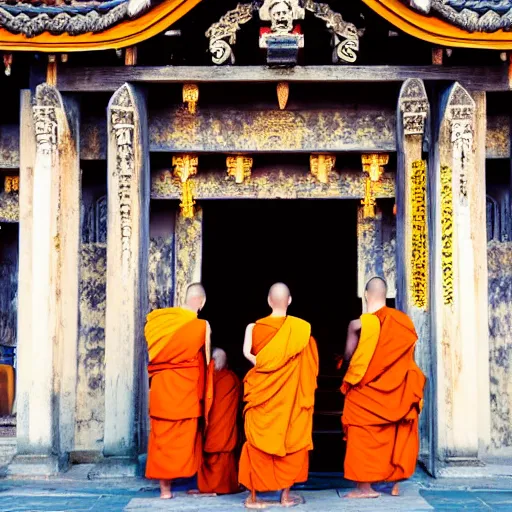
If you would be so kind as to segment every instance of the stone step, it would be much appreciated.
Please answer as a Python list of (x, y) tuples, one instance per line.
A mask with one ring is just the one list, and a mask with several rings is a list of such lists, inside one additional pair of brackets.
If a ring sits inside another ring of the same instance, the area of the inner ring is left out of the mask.
[(16, 452), (16, 438), (0, 438), (0, 466), (4, 466), (10, 463), (14, 456)]

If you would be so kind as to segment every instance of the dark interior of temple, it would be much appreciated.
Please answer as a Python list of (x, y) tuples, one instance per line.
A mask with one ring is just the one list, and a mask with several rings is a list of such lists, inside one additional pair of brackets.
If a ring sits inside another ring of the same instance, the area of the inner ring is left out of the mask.
[(357, 297), (357, 249), (356, 225), (357, 201), (341, 200), (226, 200), (222, 201), (201, 202), (204, 213), (204, 228), (202, 273), (208, 299), (201, 316), (208, 319), (212, 327), (212, 344), (226, 350), (232, 368), (242, 378), (250, 366), (241, 352), (246, 324), (270, 314), (267, 298), (268, 289), (275, 281), (283, 281), (291, 288), (292, 303), (288, 313), (308, 320), (312, 325), (312, 334), (317, 340), (320, 357), (320, 370), (314, 420), (314, 440), (315, 448), (311, 457), (311, 471), (338, 472), (342, 471), (343, 451), (340, 417), (342, 400), (339, 390), (342, 375), (336, 368), (335, 355), (343, 353), (346, 329), (349, 321), (361, 314), (361, 302)]

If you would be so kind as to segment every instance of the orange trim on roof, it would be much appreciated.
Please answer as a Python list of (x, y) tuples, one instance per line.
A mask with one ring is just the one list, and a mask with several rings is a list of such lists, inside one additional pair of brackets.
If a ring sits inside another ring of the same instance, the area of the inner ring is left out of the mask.
[(123, 22), (100, 33), (91, 33), (74, 36), (67, 34), (53, 35), (47, 32), (31, 38), (25, 36), (21, 34), (14, 34), (4, 29), (0, 29), (0, 50), (19, 51), (63, 52), (86, 51), (110, 49), (118, 49), (139, 43), (165, 30), (196, 6), (202, 0), (167, 0), (152, 8), (146, 13), (135, 19)]
[(443, 46), (504, 50), (512, 49), (512, 33), (501, 30), (492, 33), (478, 32), (471, 33), (450, 24), (434, 15), (430, 16), (422, 15), (406, 5), (400, 0), (363, 0), (371, 9), (401, 30), (412, 36)]

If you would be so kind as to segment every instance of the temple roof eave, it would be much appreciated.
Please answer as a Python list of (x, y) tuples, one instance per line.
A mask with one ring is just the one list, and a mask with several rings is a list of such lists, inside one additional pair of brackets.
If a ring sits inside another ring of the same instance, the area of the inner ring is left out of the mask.
[(410, 35), (440, 46), (483, 49), (507, 50), (512, 49), (512, 32), (500, 29), (493, 32), (469, 32), (431, 14), (427, 15), (422, 14), (405, 5), (402, 0), (361, 0), (370, 8), (397, 28)]

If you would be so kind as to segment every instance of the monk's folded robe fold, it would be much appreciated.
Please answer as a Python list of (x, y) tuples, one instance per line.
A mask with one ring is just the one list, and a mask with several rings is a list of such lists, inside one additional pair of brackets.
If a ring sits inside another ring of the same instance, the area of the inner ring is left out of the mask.
[(384, 307), (373, 314), (365, 314), (360, 317), (362, 326), (359, 343), (353, 355), (340, 391), (346, 394), (342, 422), (347, 445), (344, 478), (358, 482), (398, 481), (410, 477), (415, 471), (419, 448), (418, 418), (422, 407), (423, 391), (426, 379), (414, 360), (414, 351), (417, 337), (412, 321), (403, 313), (391, 308)]
[(307, 480), (309, 463), (309, 451), (313, 449), (312, 434), (312, 425), (315, 391), (317, 386), (318, 364), (318, 353), (316, 343), (311, 334), (311, 325), (303, 320), (291, 316), (283, 317), (270, 316), (256, 322), (253, 332), (252, 352), (256, 357), (256, 364), (244, 378), (244, 421), (247, 440), (243, 447), (240, 461), (239, 480), (247, 489), (258, 491), (269, 491), (289, 488), (295, 483)]
[(215, 361), (211, 360), (209, 367), (209, 375), (213, 375), (213, 399), (208, 412), (203, 452), (203, 459), (198, 474), (198, 487), (200, 492), (207, 493), (227, 494), (239, 492), (238, 475), (238, 466), (236, 452), (238, 436), (237, 417), (240, 399), (240, 380), (230, 369), (224, 369), (212, 371)]
[(197, 473), (200, 465), (202, 444), (200, 422), (203, 413), (206, 376), (204, 345), (206, 336), (206, 321), (198, 319), (196, 314), (183, 308), (166, 308), (153, 311), (148, 315), (145, 332), (149, 355), (148, 371), (150, 379), (149, 411), (151, 428), (150, 432), (146, 470), (146, 477), (151, 479), (170, 480), (181, 477), (190, 477)]

